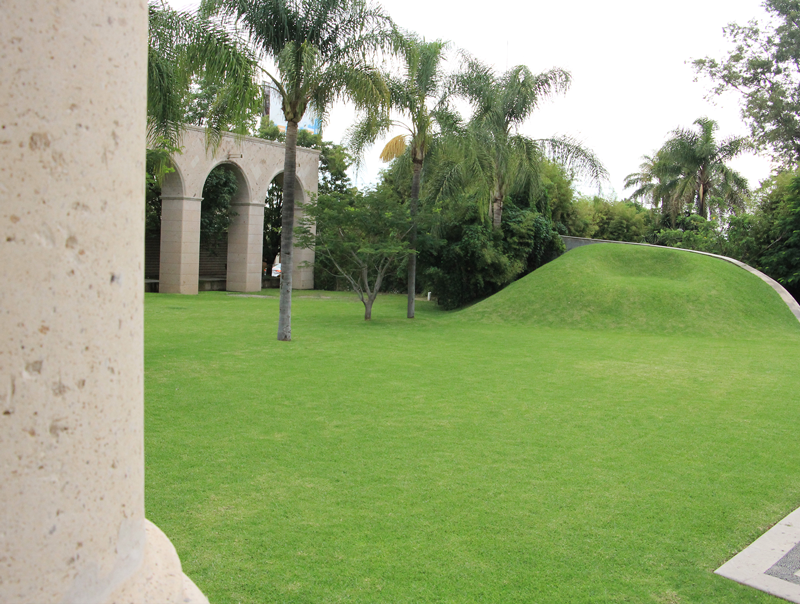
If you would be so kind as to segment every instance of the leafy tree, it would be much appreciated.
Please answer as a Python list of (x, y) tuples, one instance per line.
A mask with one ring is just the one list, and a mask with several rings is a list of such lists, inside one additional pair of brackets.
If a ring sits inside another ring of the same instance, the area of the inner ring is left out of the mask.
[(643, 161), (640, 165), (640, 171), (626, 176), (624, 184), (625, 188), (634, 188), (631, 198), (635, 200), (642, 199), (648, 201), (653, 208), (660, 208), (663, 218), (669, 219), (671, 227), (675, 229), (677, 217), (685, 211), (687, 203), (677, 192), (678, 183), (681, 176), (681, 166), (666, 157), (666, 151), (662, 149), (652, 155), (643, 155)]
[(271, 119), (269, 115), (264, 115), (262, 117), (257, 130), (254, 136), (264, 139), (283, 143), (285, 140), (285, 134)]
[(633, 202), (615, 201), (608, 201), (599, 197), (593, 197), (592, 202), (594, 214), (592, 221), (595, 228), (592, 238), (602, 239), (614, 241), (643, 242), (648, 231), (648, 212), (641, 206)]
[(254, 131), (259, 118), (259, 108), (255, 103), (249, 107), (247, 113), (243, 114), (239, 123), (231, 123), (229, 113), (229, 105), (238, 101), (230, 97), (232, 88), (228, 85), (210, 79), (208, 74), (203, 74), (196, 82), (188, 96), (185, 119), (186, 123), (198, 126), (211, 127), (216, 131), (227, 131), (242, 134), (249, 134)]
[(389, 197), (372, 192), (363, 194), (353, 191), (345, 193), (334, 192), (320, 195), (304, 206), (305, 218), (301, 220), (297, 232), (299, 245), (315, 250), (316, 257), (336, 276), (343, 277), (357, 294), (365, 307), (365, 320), (371, 320), (372, 307), (386, 275), (397, 263), (410, 253), (408, 237), (411, 230), (411, 223), (407, 206), (398, 204)]
[(387, 102), (387, 90), (380, 73), (369, 62), (369, 53), (388, 44), (391, 25), (389, 17), (378, 7), (369, 6), (362, 0), (203, 0), (200, 7), (203, 14), (219, 14), (225, 18), (231, 17), (247, 32), (252, 43), (275, 61), (275, 73), (266, 72), (282, 98), (282, 109), (287, 122), (282, 211), (282, 270), (278, 340), (291, 341), (292, 244), (294, 220), (296, 169), (296, 151), (299, 123), (309, 107), (323, 119), (333, 100), (344, 96), (362, 110)]
[(723, 61), (710, 58), (695, 60), (694, 65), (698, 72), (708, 75), (717, 85), (712, 91), (717, 94), (727, 90), (737, 90), (742, 96), (742, 116), (749, 125), (754, 139), (761, 149), (770, 149), (774, 158), (785, 166), (800, 164), (800, 35), (800, 0), (765, 0), (764, 6), (775, 22), (760, 24), (754, 20), (745, 25), (729, 24), (723, 31), (735, 46)]
[[(379, 115), (372, 112), (350, 131), (350, 144), (359, 157), (366, 146), (373, 144), (377, 137), (397, 128), (403, 129), (404, 133), (396, 136), (387, 143), (379, 156), (385, 163), (398, 158), (408, 151), (412, 165), (411, 185), (409, 203), (412, 226), (410, 238), (411, 253), (407, 262), (407, 318), (415, 318), (417, 225), (416, 218), (418, 210), (423, 164), (435, 133), (436, 119), (431, 105), (441, 102), (446, 78), (442, 68), (446, 43), (440, 40), (428, 42), (408, 32), (401, 37), (399, 53), (403, 61), (403, 76), (399, 78), (387, 74), (385, 78), (390, 94), (390, 111)], [(399, 119), (395, 119), (392, 114), (396, 114)]]
[(554, 69), (534, 76), (526, 66), (517, 66), (500, 75), (474, 59), (466, 58), (464, 71), (455, 78), (454, 86), (456, 91), (471, 103), (473, 112), (467, 131), (471, 149), (469, 171), (478, 176), (483, 199), (487, 200), (487, 212), (494, 228), (501, 229), (503, 205), (508, 195), (515, 190), (526, 190), (532, 193), (537, 189), (541, 164), (546, 156), (554, 159), (569, 169), (582, 172), (598, 182), (607, 177), (607, 172), (595, 155), (572, 139), (565, 137), (553, 137), (545, 139), (532, 139), (520, 133), (519, 129), (544, 99), (567, 91), (570, 83), (570, 74), (562, 69)]
[(800, 293), (800, 176), (794, 175), (788, 186), (784, 188), (780, 199), (774, 205), (772, 212), (774, 218), (770, 234), (772, 241), (769, 246), (765, 248), (760, 260), (763, 268), (766, 273), (780, 282), (797, 298)]

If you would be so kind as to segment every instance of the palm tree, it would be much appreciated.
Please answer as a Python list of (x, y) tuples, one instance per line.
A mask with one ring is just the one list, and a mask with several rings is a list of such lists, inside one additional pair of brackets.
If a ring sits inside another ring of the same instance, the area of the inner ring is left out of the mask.
[(147, 142), (153, 158), (167, 159), (169, 154), (179, 149), (180, 136), (186, 123), (187, 104), (194, 79), (199, 76), (219, 90), (209, 112), (209, 143), (218, 142), (220, 129), (231, 129), (242, 133), (252, 115), (260, 107), (261, 91), (256, 82), (257, 62), (255, 55), (232, 33), (218, 25), (191, 13), (179, 13), (163, 5), (151, 3), (149, 8), (148, 84), (147, 95)]
[(698, 127), (697, 131), (679, 128), (673, 132), (673, 137), (666, 142), (661, 151), (666, 162), (680, 169), (680, 174), (675, 185), (675, 194), (681, 198), (691, 200), (696, 207), (697, 214), (707, 219), (711, 203), (717, 206), (718, 211), (742, 209), (748, 190), (747, 180), (737, 172), (729, 168), (725, 163), (752, 147), (745, 137), (730, 137), (718, 143), (715, 139), (715, 133), (718, 129), (718, 123), (706, 117), (697, 119), (694, 123)]
[(669, 218), (673, 229), (678, 216), (686, 206), (686, 200), (678, 194), (677, 186), (681, 175), (681, 170), (679, 166), (667, 160), (664, 151), (660, 150), (653, 155), (645, 155), (640, 166), (640, 172), (633, 173), (626, 176), (624, 183), (625, 188), (635, 188), (630, 199), (643, 199), (649, 202), (655, 208), (661, 208), (662, 215)]
[(349, 134), (349, 144), (358, 158), (362, 155), (365, 147), (374, 143), (377, 137), (397, 128), (406, 131), (394, 137), (386, 144), (379, 156), (385, 163), (398, 158), (408, 151), (412, 164), (412, 174), (409, 207), (412, 224), (409, 239), (411, 252), (407, 262), (407, 318), (415, 317), (417, 221), (418, 206), (423, 165), (435, 133), (436, 115), (429, 105), (431, 101), (441, 104), (446, 78), (441, 68), (447, 43), (440, 40), (428, 42), (411, 33), (404, 33), (400, 39), (399, 53), (404, 63), (402, 77), (384, 75), (390, 94), (390, 110), (400, 118), (395, 120), (388, 111), (380, 115), (370, 114), (352, 128)]
[(369, 63), (370, 53), (390, 43), (391, 21), (379, 6), (368, 5), (362, 0), (202, 0), (201, 14), (217, 14), (224, 19), (233, 18), (248, 34), (251, 42), (264, 54), (274, 61), (276, 73), (266, 72), (282, 99), (282, 110), (287, 123), (286, 133), (282, 217), (282, 270), (278, 341), (291, 341), (292, 250), (295, 201), (296, 151), (298, 124), (309, 107), (323, 120), (332, 102), (338, 98), (347, 98), (362, 110), (388, 101), (388, 91), (379, 72)]
[(570, 83), (570, 73), (557, 68), (534, 76), (526, 66), (517, 66), (498, 76), (491, 68), (467, 57), (464, 71), (455, 78), (454, 89), (471, 103), (474, 112), (467, 130), (475, 149), (474, 162), (477, 171), (481, 173), (488, 205), (488, 213), (495, 228), (500, 228), (504, 199), (512, 189), (535, 191), (541, 159), (546, 155), (571, 169), (585, 173), (592, 179), (599, 182), (607, 177), (607, 172), (596, 156), (573, 139), (566, 137), (553, 137), (545, 139), (532, 139), (519, 133), (519, 129), (532, 114), (542, 100), (566, 91)]

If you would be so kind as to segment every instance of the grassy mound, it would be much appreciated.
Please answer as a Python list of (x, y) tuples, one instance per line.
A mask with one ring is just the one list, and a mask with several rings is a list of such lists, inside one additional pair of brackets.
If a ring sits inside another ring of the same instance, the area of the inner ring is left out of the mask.
[(676, 333), (726, 336), (800, 332), (800, 325), (774, 290), (755, 276), (723, 260), (678, 250), (611, 244), (596, 244), (575, 249), (513, 284), (494, 296), (462, 312), (462, 316), (483, 321), (528, 323), (543, 326), (599, 330), (625, 330), (656, 333)]

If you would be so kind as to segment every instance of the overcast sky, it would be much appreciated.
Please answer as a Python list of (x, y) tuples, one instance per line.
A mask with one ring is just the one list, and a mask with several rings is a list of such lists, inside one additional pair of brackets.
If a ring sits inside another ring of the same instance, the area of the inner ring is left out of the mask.
[[(672, 0), (668, 3), (654, 3), (629, 0), (575, 0), (559, 3), (495, 1), (471, 4), (442, 2), (435, 0), (387, 0), (381, 3), (400, 27), (413, 30), (427, 39), (444, 39), (500, 71), (522, 63), (536, 73), (558, 66), (572, 73), (572, 86), (565, 95), (544, 103), (520, 131), (535, 138), (558, 134), (574, 136), (595, 152), (610, 173), (610, 181), (604, 185), (604, 194), (625, 198), (624, 176), (638, 170), (642, 155), (654, 152), (677, 126), (689, 127), (698, 117), (707, 116), (720, 123), (719, 137), (749, 133), (739, 115), (738, 96), (706, 99), (711, 83), (703, 79), (697, 82), (690, 60), (707, 56), (722, 58), (731, 45), (723, 36), (722, 28), (731, 21), (741, 23), (766, 16), (759, 0)], [(767, 158), (750, 155), (736, 160), (732, 165), (755, 186), (770, 174), (770, 164)], [(324, 139), (339, 142), (355, 117), (351, 107), (336, 106), (324, 131)], [(358, 178), (359, 187), (374, 181), (382, 163), (376, 158), (383, 145), (379, 143), (367, 156)], [(190, 8), (198, 3), (189, 0), (169, 0), (178, 9)], [(450, 69), (457, 69), (456, 56), (451, 52)], [(585, 193), (597, 190), (581, 185)]]

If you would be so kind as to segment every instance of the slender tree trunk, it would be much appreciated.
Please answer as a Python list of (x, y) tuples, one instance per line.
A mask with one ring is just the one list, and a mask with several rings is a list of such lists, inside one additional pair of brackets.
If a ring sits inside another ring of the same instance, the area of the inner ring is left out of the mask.
[(699, 213), (701, 217), (706, 218), (706, 213), (707, 215), (705, 204), (705, 191), (703, 182), (701, 181), (699, 185), (699, 192), (698, 196), (699, 204)]
[(407, 318), (415, 318), (416, 270), (417, 221), (418, 205), (420, 187), (422, 163), (422, 159), (413, 159), (413, 171), (410, 202), (410, 212), (412, 223), (409, 239), (411, 252), (408, 257), (408, 289)]
[(291, 341), (291, 303), (293, 260), (293, 240), (295, 193), (296, 171), (296, 150), (298, 126), (297, 122), (288, 121), (286, 129), (285, 154), (281, 219), (282, 228), (281, 235), (281, 281), (279, 309), (279, 320), (277, 337), (278, 341)]
[(371, 320), (371, 314), (374, 298), (368, 297), (364, 300), (365, 312), (365, 320)]
[(501, 228), (502, 215), (503, 207), (503, 199), (501, 195), (496, 195), (492, 202), (492, 224), (495, 229)]

